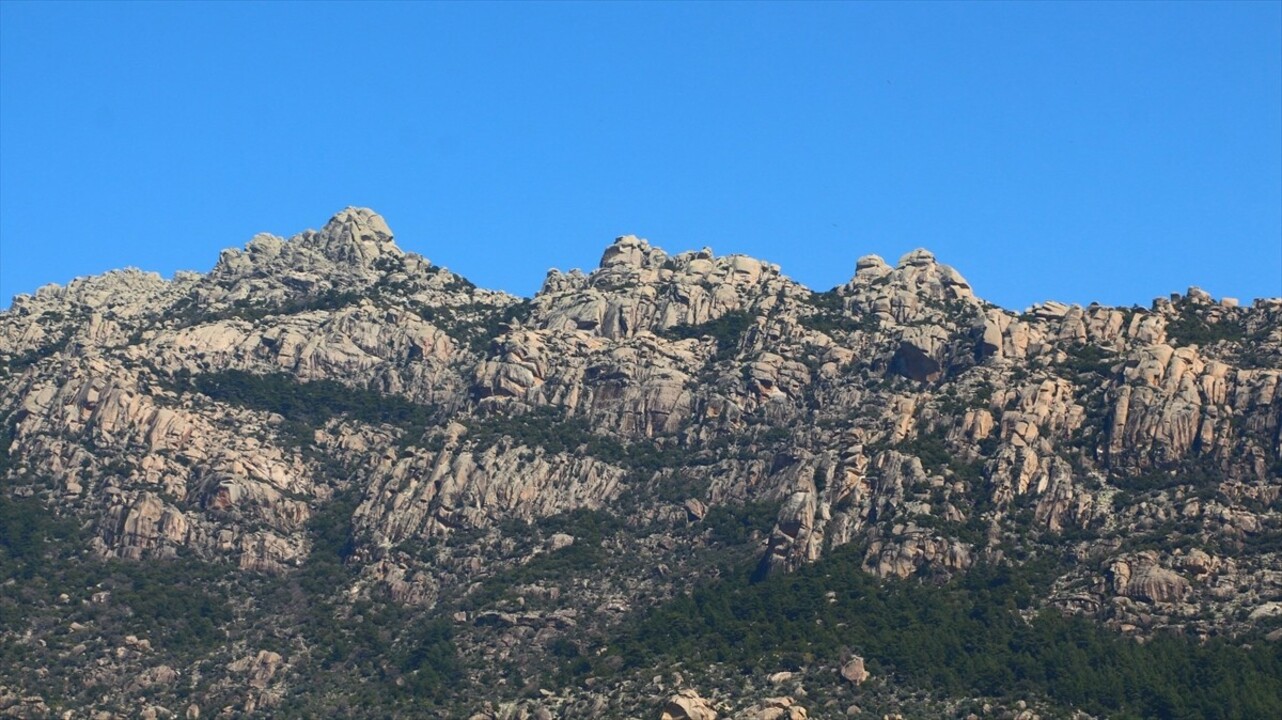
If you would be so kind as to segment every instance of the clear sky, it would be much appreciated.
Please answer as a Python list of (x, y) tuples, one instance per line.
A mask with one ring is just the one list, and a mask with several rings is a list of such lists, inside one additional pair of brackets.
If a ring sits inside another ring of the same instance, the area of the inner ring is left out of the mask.
[(1193, 284), (1239, 299), (1282, 295), (1282, 6), (1279, 2), (1006, 4), (672, 3), (40, 3), (2, 0), (0, 21), (0, 307), (15, 293), (116, 267), (209, 270), (222, 247), (241, 246), (258, 231), (290, 236), (353, 204), (384, 214), (401, 244), (484, 285), (526, 295), (536, 291), (548, 267), (591, 269), (614, 236), (633, 232), (672, 252), (704, 247), (767, 258), (810, 287), (824, 290), (849, 279), (858, 256), (875, 252), (891, 260), (921, 245), (961, 271), (983, 297), (1016, 310), (1044, 299), (1138, 305)]

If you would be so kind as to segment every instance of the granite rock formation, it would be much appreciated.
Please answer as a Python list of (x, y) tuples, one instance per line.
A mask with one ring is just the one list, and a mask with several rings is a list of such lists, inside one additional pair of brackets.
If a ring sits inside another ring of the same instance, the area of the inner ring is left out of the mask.
[[(591, 549), (644, 557), (654, 574), (583, 584), (584, 607), (567, 611), (547, 588), (525, 587), (529, 607), (461, 616), (494, 629), (505, 645), (475, 649), (477, 659), (515, 658), (522, 643), (548, 644), (564, 627), (609, 620), (680, 587), (680, 556), (711, 541), (663, 528), (698, 527), (716, 509), (769, 505), (774, 525), (751, 539), (760, 576), (789, 572), (843, 545), (861, 547), (864, 571), (880, 577), (944, 581), (982, 562), (1016, 562), (1052, 547), (1075, 555), (1045, 604), (1139, 636), (1170, 627), (1194, 637), (1231, 633), (1271, 616), (1282, 586), (1282, 299), (1218, 300), (1195, 288), (1140, 308), (1044, 303), (1017, 313), (983, 301), (959, 272), (919, 249), (891, 264), (872, 254), (858, 259), (850, 281), (824, 293), (805, 288), (769, 262), (703, 250), (670, 255), (633, 235), (616, 239), (590, 273), (552, 271), (531, 300), (483, 289), (398, 247), (383, 217), (350, 207), (323, 227), (286, 239), (264, 234), (221, 254), (210, 273), (178, 273), (171, 281), (132, 268), (41, 289), (0, 313), (0, 413), (5, 437), (4, 494), (37, 500), (88, 529), (87, 553), (133, 562), (178, 558), (282, 577), (300, 571), (313, 549), (317, 517), (340, 510), (352, 533), (344, 558), (356, 577), (341, 593), (353, 602), (386, 594), (402, 605), (425, 608), (547, 554), (585, 546), (570, 528), (533, 547), (514, 529), (580, 512), (604, 512), (647, 532), (594, 538)], [(276, 651), (247, 647), (223, 664), (228, 704), (251, 712), (284, 698), (294, 662)], [(126, 664), (135, 693), (180, 682), (187, 669)], [(716, 717), (696, 693), (672, 694), (663, 717)], [(325, 392), (332, 411), (297, 414), (279, 403), (283, 393)], [(793, 699), (758, 699), (751, 717), (807, 717)], [(841, 672), (854, 685), (868, 678), (861, 659)]]

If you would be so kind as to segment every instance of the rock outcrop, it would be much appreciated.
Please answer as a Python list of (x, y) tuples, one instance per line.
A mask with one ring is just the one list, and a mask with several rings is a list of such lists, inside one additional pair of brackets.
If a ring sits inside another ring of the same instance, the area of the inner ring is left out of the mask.
[(687, 689), (679, 692), (670, 697), (665, 704), (659, 716), (660, 720), (716, 720), (718, 715), (711, 705), (694, 690)]
[[(383, 217), (351, 207), (322, 227), (287, 239), (265, 234), (221, 255), (208, 274), (117, 271), (20, 296), (0, 316), (0, 493), (34, 500), (86, 531), (85, 552), (131, 563), (187, 560), (288, 580), (330, 565), (349, 571), (334, 591), (354, 618), (374, 598), (431, 610), (446, 599), (459, 626), (493, 628), (502, 641), (473, 653), (503, 663), (553, 643), (578, 624), (604, 623), (683, 591), (680, 573), (740, 534), (763, 576), (794, 570), (844, 546), (857, 547), (865, 572), (881, 577), (940, 582), (984, 564), (1069, 555), (1047, 604), (1141, 635), (1171, 627), (1192, 636), (1222, 635), (1269, 622), (1282, 587), (1282, 299), (1218, 302), (1198, 289), (1130, 309), (1044, 302), (1018, 314), (983, 302), (959, 272), (919, 249), (891, 265), (873, 254), (858, 259), (851, 281), (822, 293), (805, 288), (768, 261), (702, 250), (671, 255), (633, 235), (616, 239), (593, 271), (550, 272), (533, 299), (487, 291), (397, 246)], [(286, 655), (245, 646), (219, 665), (230, 676), (217, 700), (238, 711), (285, 701), (291, 663), (310, 661), (299, 644)], [(630, 576), (581, 578), (570, 614), (563, 591), (521, 581), (521, 569), (627, 557)], [(102, 680), (140, 694), (186, 682), (190, 667), (133, 664)], [(716, 717), (714, 709), (690, 690), (669, 700), (663, 717)], [(745, 717), (806, 717), (797, 700), (759, 698)], [(467, 603), (507, 581), (521, 599), (517, 606), (474, 608)], [(535, 716), (543, 704), (486, 709), (489, 717)], [(856, 687), (869, 677), (858, 657), (838, 671)], [(604, 712), (610, 700), (583, 698), (574, 713)], [(768, 507), (774, 522), (758, 529), (743, 519)], [(412, 684), (414, 672), (388, 666), (379, 671)], [(8, 692), (6, 708), (40, 704)], [(557, 650), (575, 658), (588, 649), (562, 643)]]

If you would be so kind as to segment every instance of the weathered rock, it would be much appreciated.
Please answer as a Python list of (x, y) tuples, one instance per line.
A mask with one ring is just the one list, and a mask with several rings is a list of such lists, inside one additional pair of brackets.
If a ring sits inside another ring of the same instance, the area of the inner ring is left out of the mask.
[(679, 692), (668, 699), (663, 708), (660, 715), (660, 720), (716, 720), (718, 715), (711, 705), (694, 690), (686, 689)]
[(1176, 573), (1157, 564), (1157, 554), (1145, 551), (1129, 559), (1120, 559), (1113, 562), (1110, 568), (1113, 589), (1116, 594), (1149, 602), (1160, 603), (1176, 602), (1182, 599), (1189, 590), (1189, 582)]
[(283, 665), (283, 656), (271, 651), (261, 650), (257, 654), (246, 656), (228, 665), (228, 670), (245, 676), (245, 681), (250, 688), (266, 689)]
[(858, 656), (854, 656), (842, 666), (840, 671), (843, 678), (855, 685), (860, 685), (870, 677), (870, 673), (866, 670), (863, 657)]
[[(318, 519), (352, 529), (343, 553), (354, 579), (333, 593), (354, 605), (383, 597), (430, 613), (443, 596), (466, 595), (548, 553), (601, 555), (639, 572), (625, 579), (578, 575), (562, 587), (531, 580), (490, 606), (460, 612), (458, 624), (497, 633), (493, 647), (466, 649), (488, 663), (533, 662), (572, 628), (612, 621), (682, 590), (691, 557), (706, 558), (728, 540), (759, 555), (762, 573), (788, 572), (850, 542), (864, 548), (863, 569), (877, 576), (941, 581), (981, 563), (1070, 554), (1078, 561), (1055, 581), (1048, 603), (1141, 635), (1169, 627), (1202, 638), (1269, 622), (1282, 568), (1266, 542), (1281, 522), (1282, 298), (1241, 304), (1193, 290), (1141, 309), (1043, 302), (1019, 314), (982, 302), (959, 273), (919, 249), (892, 266), (876, 256), (861, 257), (848, 284), (815, 294), (764, 261), (703, 250), (672, 255), (633, 235), (616, 239), (592, 272), (552, 272), (530, 301), (483, 290), (397, 246), (384, 220), (370, 210), (346, 209), (318, 230), (285, 239), (265, 234), (223, 254), (210, 274), (180, 273), (172, 280), (130, 269), (40, 289), (0, 314), (0, 417), (7, 442), (4, 491), (35, 499), (84, 526), (96, 556), (148, 562), (183, 556), (250, 573), (290, 574), (308, 561)], [(262, 713), (283, 695), (284, 659), (244, 649), (216, 664), (239, 696), (193, 695), (203, 707)], [(99, 685), (161, 693), (172, 683), (153, 651), (112, 643)], [(492, 705), (487, 717), (626, 715), (609, 691), (574, 706), (543, 696)], [(308, 382), (347, 388), (356, 408), (298, 411), (289, 401), (308, 394)], [(271, 398), (199, 383), (231, 376), (279, 381)], [(95, 588), (86, 593), (95, 612), (114, 609), (121, 593)], [(79, 624), (75, 657), (93, 656), (93, 625)], [(778, 507), (770, 530), (733, 521)], [(840, 669), (850, 683), (867, 672), (850, 661)], [(653, 690), (649, 702), (682, 683)]]
[(793, 697), (770, 697), (744, 710), (740, 716), (744, 720), (805, 720), (809, 717), (805, 708), (797, 704)]

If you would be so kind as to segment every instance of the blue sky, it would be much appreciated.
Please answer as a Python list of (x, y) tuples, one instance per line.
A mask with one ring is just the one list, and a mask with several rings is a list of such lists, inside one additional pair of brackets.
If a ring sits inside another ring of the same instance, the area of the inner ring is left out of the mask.
[(1282, 295), (1282, 3), (654, 4), (36, 3), (0, 1), (0, 297), (126, 265), (162, 272), (210, 269), (220, 251), (264, 230), (285, 236), (322, 224), (345, 205), (371, 206), (387, 218), (401, 244), (484, 285), (529, 295), (550, 267), (593, 267), (614, 236), (635, 233), (672, 252), (702, 247), (763, 257), (816, 290), (847, 281), (858, 256), (874, 252), (891, 259), (922, 245), (959, 269), (983, 297), (1016, 310), (1044, 299), (1138, 305), (1193, 284), (1239, 299)]

